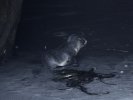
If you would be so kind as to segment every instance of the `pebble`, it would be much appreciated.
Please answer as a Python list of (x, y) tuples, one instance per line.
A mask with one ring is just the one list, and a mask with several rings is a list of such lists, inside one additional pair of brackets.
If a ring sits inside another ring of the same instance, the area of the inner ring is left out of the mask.
[(124, 71), (120, 71), (121, 74), (124, 74)]
[(125, 68), (129, 67), (127, 66), (129, 65), (124, 65)]

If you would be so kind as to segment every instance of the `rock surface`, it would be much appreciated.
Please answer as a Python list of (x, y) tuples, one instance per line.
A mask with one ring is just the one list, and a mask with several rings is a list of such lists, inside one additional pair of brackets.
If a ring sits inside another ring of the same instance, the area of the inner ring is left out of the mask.
[(22, 0), (0, 0), (0, 60), (5, 60), (5, 59), (10, 53), (13, 46), (16, 34), (16, 32), (18, 24), (20, 18), (21, 10)]

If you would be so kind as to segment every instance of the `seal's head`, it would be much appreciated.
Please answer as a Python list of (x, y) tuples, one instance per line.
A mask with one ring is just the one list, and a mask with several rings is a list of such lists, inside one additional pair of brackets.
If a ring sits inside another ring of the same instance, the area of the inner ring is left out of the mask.
[(85, 38), (82, 34), (72, 34), (68, 37), (67, 42), (71, 47), (72, 48), (76, 51), (77, 54), (78, 52), (81, 48), (82, 48), (87, 44), (87, 40)]

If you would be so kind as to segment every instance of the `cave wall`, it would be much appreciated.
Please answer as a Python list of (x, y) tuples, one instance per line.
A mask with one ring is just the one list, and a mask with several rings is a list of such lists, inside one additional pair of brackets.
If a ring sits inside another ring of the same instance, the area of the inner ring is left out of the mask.
[(0, 62), (6, 61), (5, 60), (11, 53), (11, 52), (14, 42), (17, 28), (17, 24), (18, 25), (21, 13), (22, 0), (0, 0)]

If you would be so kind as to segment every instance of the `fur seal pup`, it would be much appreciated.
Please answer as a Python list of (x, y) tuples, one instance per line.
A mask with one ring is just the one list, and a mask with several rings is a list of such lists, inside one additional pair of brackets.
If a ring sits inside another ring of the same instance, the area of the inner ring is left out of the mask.
[(65, 43), (54, 49), (50, 50), (48, 50), (44, 51), (43, 55), (42, 56), (42, 62), (44, 66), (47, 65), (50, 70), (58, 70), (58, 68), (60, 69), (68, 67), (66, 66), (68, 65), (72, 65), (73, 62), (75, 62), (75, 57), (82, 48), (87, 44), (87, 40), (85, 38), (82, 34), (72, 34), (68, 36), (66, 41), (65, 42)]

